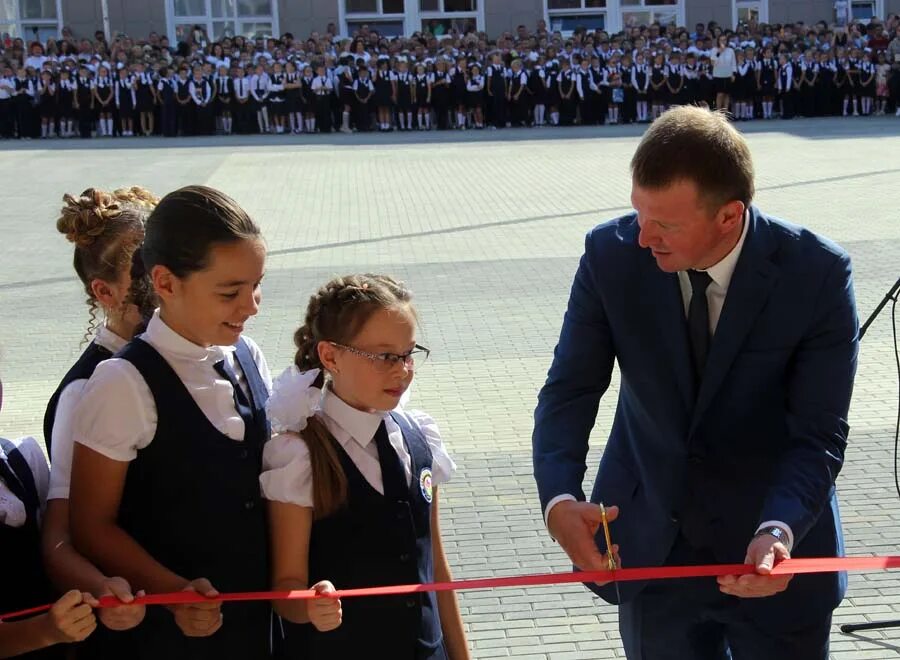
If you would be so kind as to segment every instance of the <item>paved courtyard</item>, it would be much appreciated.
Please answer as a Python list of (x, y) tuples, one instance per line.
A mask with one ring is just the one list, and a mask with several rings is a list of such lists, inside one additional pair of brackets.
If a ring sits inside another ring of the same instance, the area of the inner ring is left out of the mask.
[[(249, 327), (276, 374), (291, 362), (293, 333), (312, 289), (334, 274), (375, 270), (401, 276), (416, 292), (422, 323), (421, 342), (432, 349), (432, 359), (414, 384), (413, 403), (438, 419), (460, 472), (443, 490), (443, 532), (457, 578), (567, 570), (567, 559), (544, 531), (531, 472), (530, 439), (533, 406), (550, 360), (586, 230), (629, 209), (628, 163), (641, 131), (636, 126), (476, 133), (169, 140), (3, 143), (0, 153), (2, 259), (0, 263), (0, 367), (5, 389), (0, 431), (5, 437), (39, 433), (46, 400), (77, 354), (88, 318), (83, 294), (72, 270), (70, 246), (54, 227), (63, 192), (141, 184), (160, 194), (192, 182), (221, 188), (245, 206), (261, 224), (270, 249), (262, 310)], [(865, 319), (900, 273), (900, 216), (898, 212), (900, 121), (889, 118), (754, 124), (747, 128), (757, 168), (758, 204), (767, 211), (808, 226), (840, 242), (854, 257), (859, 314)], [(848, 554), (900, 553), (900, 506), (892, 482), (893, 432), (898, 394), (888, 307), (864, 339), (852, 409), (848, 462), (839, 479)], [(577, 586), (466, 592), (460, 596), (474, 658), (621, 658), (615, 610)], [(836, 615), (836, 623), (900, 618), (900, 573), (851, 575), (849, 596)], [(831, 653), (836, 660), (900, 657), (900, 628), (845, 637), (835, 629)], [(611, 421), (616, 394), (615, 380), (598, 416), (590, 463), (595, 466)]]

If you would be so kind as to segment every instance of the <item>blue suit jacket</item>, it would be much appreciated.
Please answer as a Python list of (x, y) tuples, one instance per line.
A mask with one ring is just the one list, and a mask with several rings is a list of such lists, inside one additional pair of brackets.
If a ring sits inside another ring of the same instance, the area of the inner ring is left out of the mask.
[[(557, 495), (568, 493), (584, 501), (582, 487), (588, 443), (600, 400), (610, 382), (614, 361), (619, 361), (621, 384), (615, 417), (590, 499), (621, 507), (619, 518), (611, 527), (625, 566), (656, 566), (664, 563), (680, 529), (700, 536), (721, 562), (742, 563), (751, 537), (761, 522), (778, 519), (790, 525), (795, 536), (793, 556), (834, 556), (844, 552), (834, 482), (842, 465), (848, 432), (847, 417), (857, 359), (858, 331), (849, 257), (840, 247), (814, 234), (750, 208), (747, 236), (730, 284), (698, 392), (694, 383), (685, 315), (676, 274), (661, 272), (649, 250), (640, 248), (635, 213), (600, 225), (588, 234), (548, 378), (539, 395), (533, 439), (534, 468), (542, 509)], [(846, 586), (845, 575), (796, 576), (786, 592), (775, 597), (741, 602), (758, 617), (776, 621), (785, 616), (796, 625), (798, 616), (809, 615), (812, 622), (839, 604)], [(623, 601), (644, 587), (639, 583), (620, 584)], [(615, 603), (615, 590), (610, 586), (593, 590)]]

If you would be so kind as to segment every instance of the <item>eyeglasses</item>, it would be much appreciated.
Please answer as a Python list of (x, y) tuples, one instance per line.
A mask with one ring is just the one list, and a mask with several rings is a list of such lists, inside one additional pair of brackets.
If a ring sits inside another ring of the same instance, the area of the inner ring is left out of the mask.
[(386, 353), (374, 353), (333, 342), (329, 342), (331, 345), (372, 361), (376, 369), (383, 372), (391, 371), (396, 365), (401, 364), (411, 371), (421, 368), (430, 355), (430, 350), (417, 344), (412, 350), (404, 354)]

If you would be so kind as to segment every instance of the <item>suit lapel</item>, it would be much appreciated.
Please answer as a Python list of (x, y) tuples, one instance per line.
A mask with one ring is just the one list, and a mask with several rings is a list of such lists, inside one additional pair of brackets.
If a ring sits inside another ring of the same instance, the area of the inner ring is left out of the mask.
[(756, 209), (752, 208), (749, 217), (750, 227), (727, 292), (723, 309), (711, 344), (707, 362), (694, 408), (689, 436), (692, 435), (730, 369), (757, 317), (764, 307), (772, 289), (778, 278), (779, 269), (769, 258), (775, 247), (767, 222), (760, 218)]

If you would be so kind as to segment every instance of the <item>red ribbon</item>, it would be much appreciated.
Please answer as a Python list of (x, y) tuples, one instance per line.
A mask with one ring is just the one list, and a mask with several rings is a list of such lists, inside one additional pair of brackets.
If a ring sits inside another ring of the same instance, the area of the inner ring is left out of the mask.
[[(522, 586), (534, 586), (589, 582), (620, 582), (755, 574), (755, 567), (747, 564), (724, 564), (723, 565), (671, 566), (640, 568), (626, 568), (610, 571), (577, 572), (469, 579), (447, 582), (346, 589), (323, 595), (311, 590), (225, 593), (211, 599), (191, 591), (147, 595), (134, 599), (133, 604), (156, 605), (172, 605), (215, 601), (220, 602), (275, 600), (306, 600), (316, 598), (338, 598), (399, 595), (426, 592), (455, 591)], [(783, 560), (772, 569), (771, 576), (849, 571), (868, 571), (900, 568), (900, 556), (876, 556), (870, 557), (816, 558), (800, 558)], [(51, 604), (2, 615), (0, 621), (32, 615), (50, 610)], [(107, 596), (98, 599), (100, 608), (116, 607), (122, 604), (116, 597)]]

